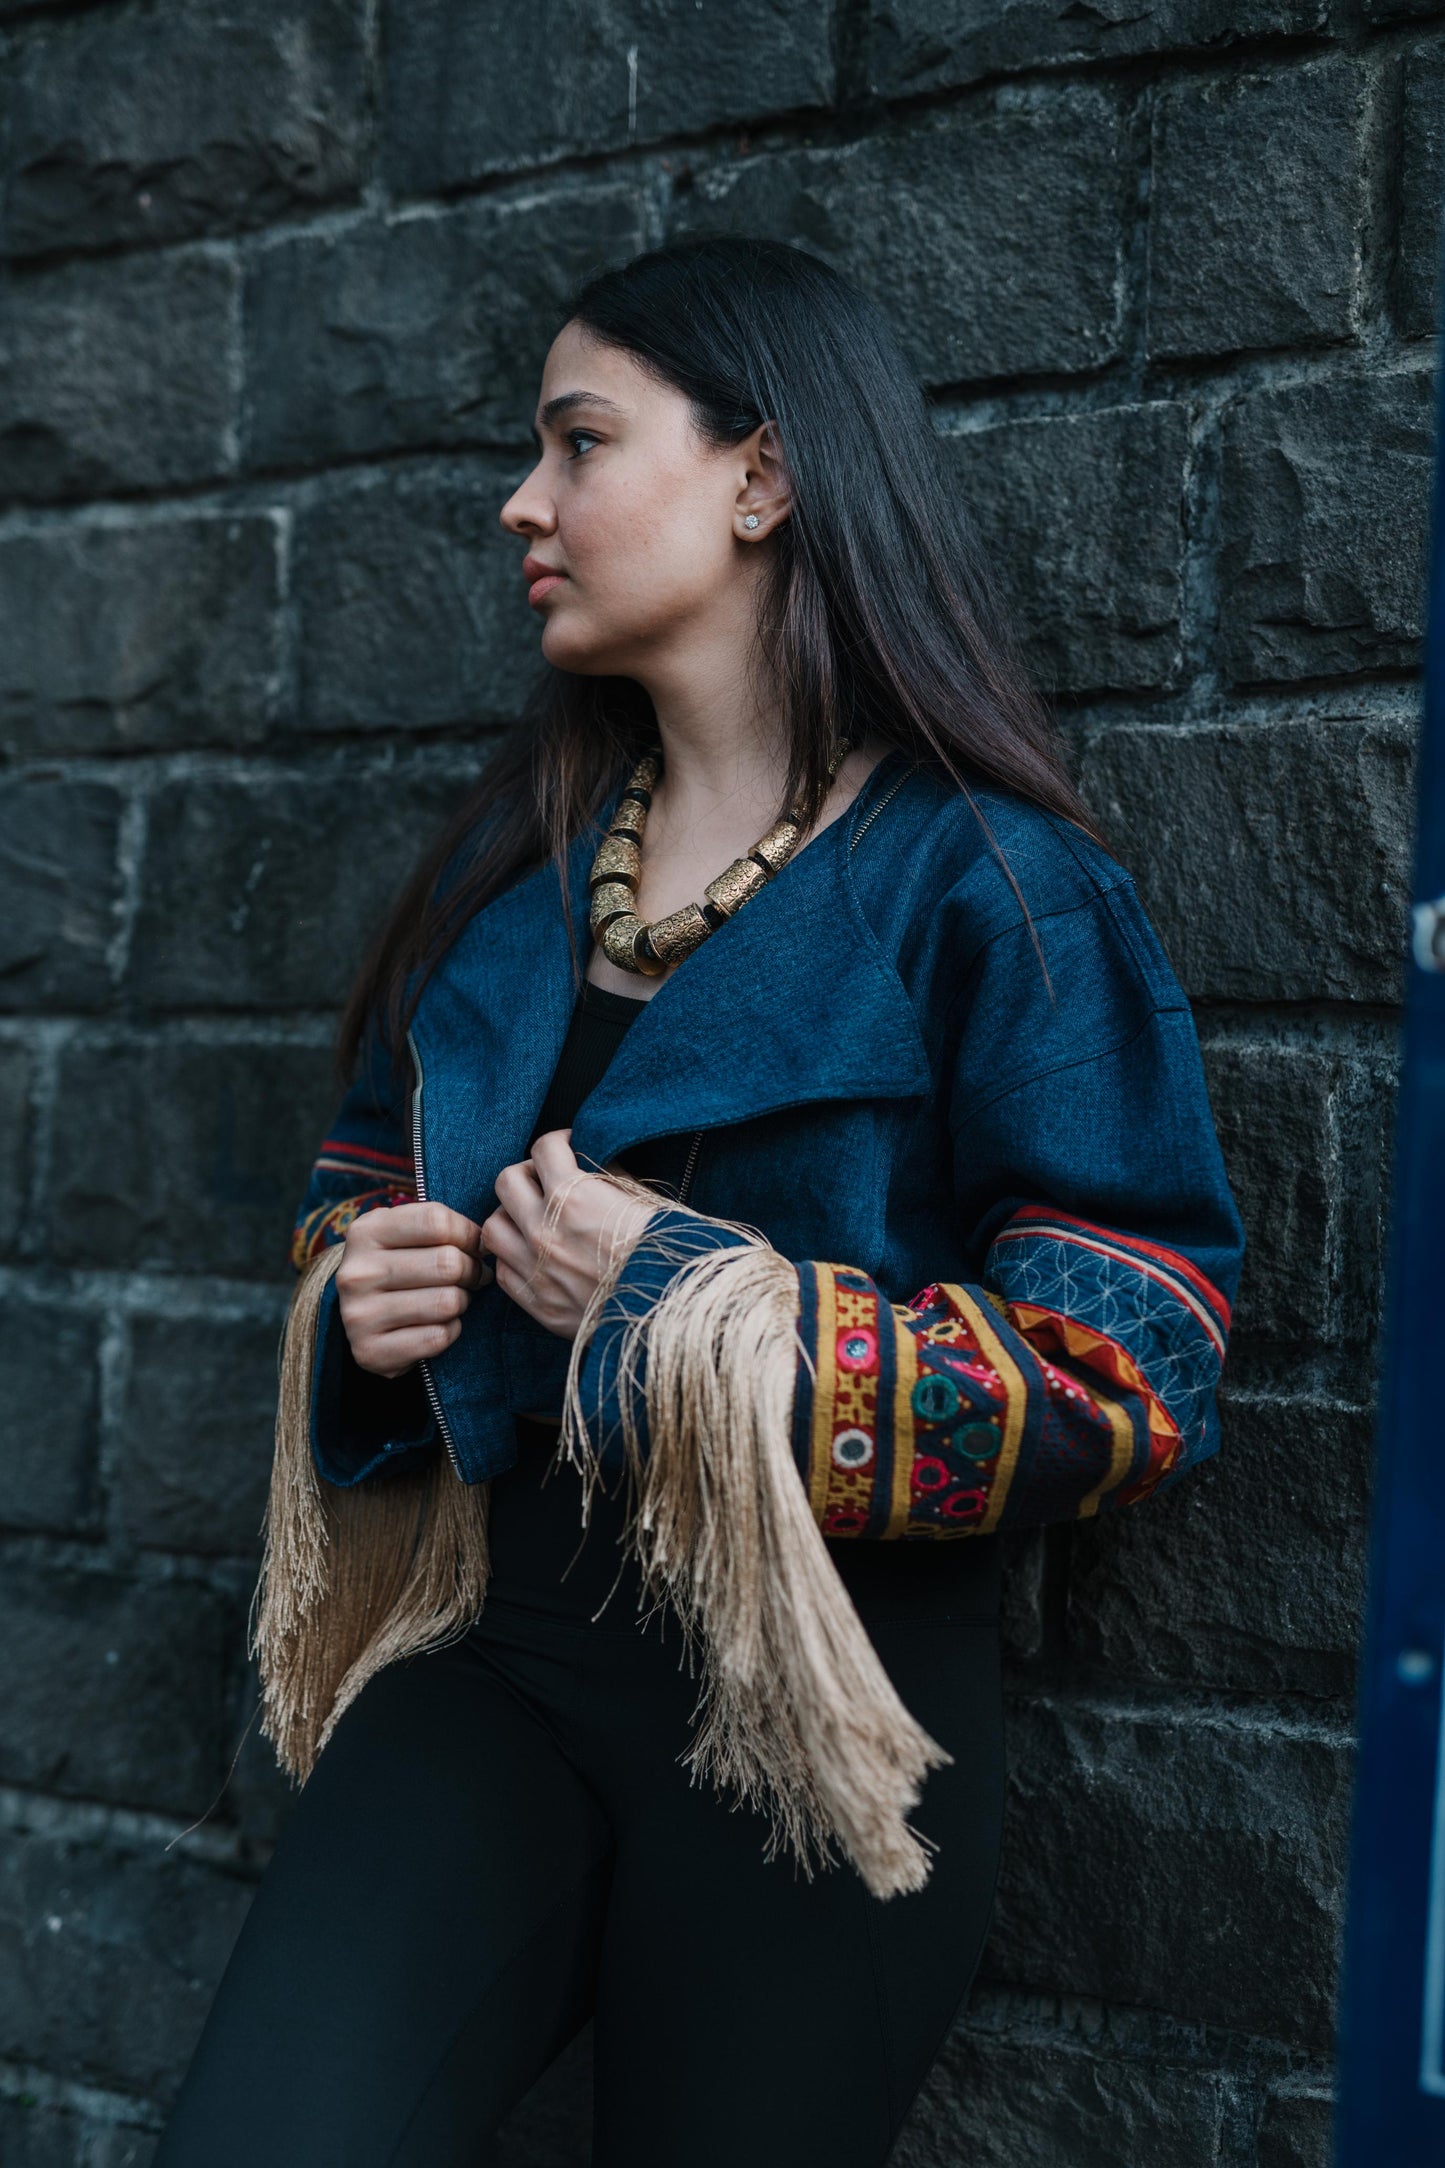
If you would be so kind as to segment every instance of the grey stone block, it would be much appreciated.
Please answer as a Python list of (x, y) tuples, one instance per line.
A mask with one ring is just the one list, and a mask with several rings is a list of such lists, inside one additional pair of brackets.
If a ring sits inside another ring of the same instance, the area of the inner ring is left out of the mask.
[(492, 460), (479, 460), (441, 472), (386, 471), (333, 485), (298, 520), (296, 587), (301, 620), (302, 722), (321, 730), (390, 729), (509, 721), (518, 713), (540, 664), (540, 628), (528, 606), (520, 569), (524, 545), (499, 527), (498, 513), (527, 470)]
[(1336, 1261), (1336, 1312), (1331, 1326), (1334, 1346), (1352, 1351), (1356, 1375), (1373, 1382), (1376, 1373), (1394, 1174), (1394, 1119), (1402, 1046), (1394, 1036), (1372, 1056), (1348, 1063), (1341, 1069), (1336, 1104), (1336, 1120), (1341, 1152), (1340, 1207)]
[(1402, 985), (1413, 812), (1413, 733), (1402, 727), (1345, 722), (1207, 726), (1186, 731), (1127, 726), (1102, 732), (1084, 749), (1083, 790), (1129, 866), (1186, 990), (1197, 1000), (1288, 1000), (1320, 998), (1396, 1002)]
[(1113, 2059), (1029, 2039), (1014, 2041), (960, 2025), (953, 2028), (888, 2160), (893, 2168), (1058, 2168), (1214, 2168), (1220, 2157), (1223, 2084), (1214, 2073)]
[(1403, 67), (1403, 141), (1400, 166), (1401, 201), (1393, 295), (1397, 325), (1406, 337), (1426, 337), (1436, 332), (1439, 316), (1442, 208), (1445, 203), (1445, 55), (1437, 48), (1408, 56)]
[(1046, 371), (1073, 372), (1101, 367), (1121, 352), (1120, 288), (1125, 205), (1130, 187), (1118, 106), (1110, 92), (1079, 84), (1023, 107), (965, 108), (896, 134), (868, 138), (837, 149), (796, 150), (698, 170), (692, 186), (675, 197), (671, 221), (674, 231), (760, 232), (804, 247), (855, 279), (882, 306), (925, 380), (937, 384)]
[(69, 1265), (259, 1275), (285, 1284), (290, 1232), (316, 1147), (340, 1097), (327, 1048), (237, 1041), (208, 1044), (171, 1043), (74, 1044), (62, 1058), (57, 1095), (50, 1249), (56, 1260)]
[(530, 431), (546, 353), (574, 289), (590, 272), (633, 255), (641, 245), (642, 198), (633, 186), (593, 183), (509, 202), (492, 200), (355, 227), (336, 235), (299, 234), (268, 249), (257, 263), (248, 300), (248, 373), (252, 387), (249, 456), (254, 465), (297, 465), (409, 445), (526, 442)]
[(97, 1503), (94, 1480), (99, 1391), (96, 1320), (51, 1303), (11, 1296), (0, 1307), (0, 1375), (5, 1381), (4, 1409), (0, 1416), (0, 1462), (6, 1474), (0, 1490), (0, 1527), (84, 1534), (95, 1525)]
[(128, 1539), (140, 1545), (203, 1554), (261, 1557), (261, 1526), (271, 1467), (277, 1387), (277, 1354), (284, 1313), (279, 1304), (274, 1320), (138, 1317), (132, 1322), (129, 1376), (115, 1442), (111, 1487), (115, 1520)]
[(1225, 1395), (1220, 1452), (1155, 1499), (1081, 1525), (1073, 1535), (1068, 1610), (1071, 1643), (1080, 1659), (1112, 1677), (1260, 1693), (1298, 1693), (1353, 1703), (1364, 1604), (1373, 1429), (1370, 1415), (1311, 1401)]
[(353, 0), (253, 0), (240, 12), (218, 0), (202, 0), (177, 13), (104, 8), (65, 22), (19, 46), (11, 93), (9, 140), (4, 161), (3, 247), (12, 254), (170, 239), (246, 226), (354, 191), (362, 176), (368, 134), (364, 8)]
[(215, 254), (136, 254), (10, 273), (0, 281), (0, 499), (42, 500), (168, 488), (225, 474), (233, 467), (238, 296), (237, 266)]
[(1220, 559), (1222, 644), (1226, 670), (1236, 682), (1266, 682), (1417, 665), (1423, 628), (1427, 526), (1434, 434), (1434, 387), (1428, 370), (1320, 380), (1249, 394), (1227, 410), (1224, 429), (1223, 542)]
[(1163, 95), (1156, 110), (1149, 220), (1148, 346), (1152, 355), (1214, 354), (1239, 349), (1324, 343), (1349, 337), (1354, 325), (1364, 202), (1364, 77), (1351, 60), (1331, 58), (1288, 70), (1178, 84)]
[(1005, 1661), (1012, 1666), (1024, 1666), (1042, 1654), (1044, 1635), (1044, 1611), (1047, 1564), (1047, 1531), (1041, 1527), (1001, 1531), (1003, 1566), (1000, 1618)]
[(183, 1582), (141, 1583), (124, 1574), (47, 1565), (15, 1546), (0, 1577), (0, 1631), (7, 1654), (7, 1691), (0, 1704), (0, 1777), (67, 1796), (100, 1797), (128, 1805), (197, 1814), (207, 1807), (224, 1774), (227, 1737), (222, 1705), (226, 1674), (244, 1637), (245, 1622), (233, 1601), (202, 1585)]
[(587, 0), (561, 0), (547, 9), (492, 11), (449, 0), (445, 5), (388, 9), (384, 75), (384, 155), (388, 177), (397, 191), (423, 193), (490, 174), (798, 109), (824, 107), (833, 96), (832, 8), (828, 0), (738, 0), (725, 11), (715, 0), (624, 0), (601, 11)]
[(1086, 1995), (1305, 2045), (1331, 2044), (1352, 1758), (1324, 1735), (1273, 1728), (1246, 1714), (1192, 1722), (1185, 1713), (1106, 1712), (1081, 1704), (1029, 1700), (1014, 1703), (1008, 1712), (1012, 1782), (995, 1924), (984, 1960), (985, 1975), (1039, 1992)]
[(9, 1839), (0, 1855), (0, 2054), (66, 2072), (72, 2079), (156, 2095), (179, 2085), (250, 1900), (249, 1887), (154, 1845), (138, 1856), (109, 1854), (99, 1842), (36, 1834)]
[(1000, 425), (944, 439), (985, 551), (995, 566), (1034, 675), (1052, 689), (1074, 693), (1107, 688), (1135, 690), (1169, 685), (1179, 666), (1188, 420), (1182, 405), (1159, 403)]
[(1235, 1330), (1285, 1339), (1323, 1340), (1333, 1323), (1341, 1146), (1338, 1131), (1340, 1061), (1331, 1053), (1309, 1045), (1278, 1046), (1216, 1042), (1205, 1048), (1205, 1063), (1213, 1112), (1231, 1183), (1247, 1232), (1246, 1260), (1233, 1322)]
[(87, 2115), (44, 2104), (34, 2095), (0, 2100), (0, 2158), (8, 2168), (150, 2168), (158, 2146), (158, 2134), (130, 2123), (97, 2120)]
[(1306, 33), (1326, 28), (1325, 0), (1108, 0), (1082, 7), (1076, 0), (972, 0), (962, 8), (953, 0), (869, 0), (863, 33), (863, 76), (870, 93), (888, 98), (960, 85), (997, 72), (1049, 64), (1108, 60), (1174, 49), (1205, 50), (1227, 60), (1233, 43), (1264, 36)]
[(1276, 2093), (1267, 2101), (1259, 2133), (1257, 2160), (1258, 2168), (1332, 2168), (1334, 2105), (1328, 2096)]
[(279, 616), (281, 529), (269, 516), (240, 515), (52, 528), (0, 538), (0, 749), (12, 757), (201, 744), (247, 745), (264, 736), (278, 716), (282, 692), (283, 638)]
[(390, 902), (461, 796), (458, 773), (405, 764), (381, 772), (357, 773), (354, 764), (283, 775), (178, 781), (161, 787), (151, 809), (142, 899), (132, 945), (131, 988), (147, 1004), (232, 1008), (341, 1005), (366, 945)]
[(23, 1229), (31, 1136), (30, 1096), (32, 1081), (32, 1064), (29, 1050), (21, 1044), (0, 1042), (0, 1254), (12, 1252)]
[(90, 1007), (106, 1000), (111, 984), (107, 952), (115, 933), (120, 881), (116, 848), (124, 799), (108, 785), (36, 774), (0, 781), (0, 1008)]

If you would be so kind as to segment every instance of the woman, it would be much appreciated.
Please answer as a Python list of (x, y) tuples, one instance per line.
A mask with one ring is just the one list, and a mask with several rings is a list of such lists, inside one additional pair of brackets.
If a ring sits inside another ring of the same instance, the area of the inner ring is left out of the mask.
[(1171, 1483), (1216, 1447), (1213, 1403), (1242, 1243), (1210, 1121), (1190, 1012), (1124, 873), (1093, 833), (952, 499), (919, 387), (875, 308), (813, 258), (770, 242), (705, 240), (652, 253), (587, 285), (548, 352), (536, 421), (537, 463), (506, 504), (549, 668), (535, 709), (405, 894), (353, 997), (342, 1039), (351, 1084), (303, 1201), (256, 1633), (269, 1735), (305, 1786), (241, 1934), (159, 2153), (160, 2168), (439, 2168), (475, 2162), (498, 2121), (590, 2014), (596, 2017), (595, 2168), (882, 2162), (974, 1975), (993, 1900), (1004, 1792), (998, 1620), (1000, 1529), (1117, 1510)]

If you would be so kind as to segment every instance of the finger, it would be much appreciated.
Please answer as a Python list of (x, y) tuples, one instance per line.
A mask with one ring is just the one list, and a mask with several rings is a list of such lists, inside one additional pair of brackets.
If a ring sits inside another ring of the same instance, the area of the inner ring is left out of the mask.
[[(534, 1242), (545, 1212), (546, 1199), (533, 1161), (527, 1160), (504, 1167), (496, 1179), (495, 1188), (499, 1203), (513, 1225), (527, 1240)], [(488, 1240), (486, 1247), (495, 1253), (497, 1247)]]
[(356, 1359), (361, 1367), (381, 1375), (395, 1378), (421, 1360), (435, 1357), (451, 1345), (461, 1330), (460, 1318), (425, 1325), (403, 1328), (379, 1334), (366, 1340)]
[(342, 1319), (349, 1337), (365, 1340), (393, 1331), (432, 1324), (461, 1316), (473, 1299), (467, 1289), (456, 1285), (437, 1285), (382, 1293), (373, 1291), (341, 1296)]
[(486, 1247), (498, 1269), (499, 1278), (501, 1265), (506, 1264), (516, 1271), (531, 1272), (536, 1262), (535, 1248), (505, 1210), (499, 1209), (484, 1222), (482, 1231)]
[(481, 1253), (481, 1232), (479, 1224), (435, 1200), (375, 1210), (353, 1224), (358, 1227), (367, 1222), (367, 1233), (383, 1248), (453, 1245), (477, 1257)]
[(570, 1128), (547, 1131), (536, 1138), (529, 1149), (544, 1196), (564, 1180), (578, 1172), (578, 1164), (570, 1146)]
[(527, 1308), (535, 1298), (535, 1288), (527, 1275), (504, 1261), (499, 1261), (497, 1279), (498, 1288), (511, 1299)]
[(491, 1267), (480, 1258), (452, 1245), (443, 1245), (436, 1248), (423, 1247), (378, 1250), (369, 1262), (368, 1284), (375, 1289), (387, 1292), (428, 1288), (440, 1284), (473, 1289), (488, 1284), (492, 1277)]
[(527, 1312), (546, 1323), (551, 1297), (547, 1289), (529, 1273), (519, 1271), (504, 1262), (499, 1265), (497, 1280), (498, 1290)]

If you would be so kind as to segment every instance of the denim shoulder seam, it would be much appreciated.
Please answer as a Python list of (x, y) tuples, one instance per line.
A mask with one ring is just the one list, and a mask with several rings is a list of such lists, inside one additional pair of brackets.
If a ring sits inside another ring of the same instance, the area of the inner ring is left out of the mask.
[[(1026, 931), (1027, 922), (1019, 917), (982, 939), (969, 954), (960, 971), (960, 982), (946, 1000), (943, 1013), (946, 1023), (958, 1001), (968, 990), (968, 979), (978, 961), (996, 944), (1008, 937)], [(1049, 910), (1032, 912), (1029, 917), (1035, 926), (1096, 909), (1120, 889), (1133, 886), (1131, 878), (1125, 873), (1121, 880), (1106, 887), (1095, 886), (1091, 896)], [(1141, 961), (1131, 942), (1131, 954), (1137, 964)], [(1111, 922), (1118, 924), (1117, 916), (1110, 911)]]
[(1146, 1033), (1160, 1017), (1193, 1016), (1187, 1002), (1180, 1004), (1157, 1004), (1134, 1031), (1088, 1053), (1054, 1063), (1015, 1081), (970, 1108), (953, 1129), (955, 1138), (989, 1108), (1056, 1075), (1090, 1064), (1123, 1051)]

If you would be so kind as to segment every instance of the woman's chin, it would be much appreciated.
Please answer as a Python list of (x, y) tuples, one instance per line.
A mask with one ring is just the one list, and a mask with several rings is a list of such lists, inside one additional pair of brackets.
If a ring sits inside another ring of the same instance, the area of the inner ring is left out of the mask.
[(567, 625), (563, 613), (548, 614), (542, 630), (541, 651), (544, 660), (557, 669), (575, 674), (604, 675), (616, 674), (609, 650), (579, 627)]

